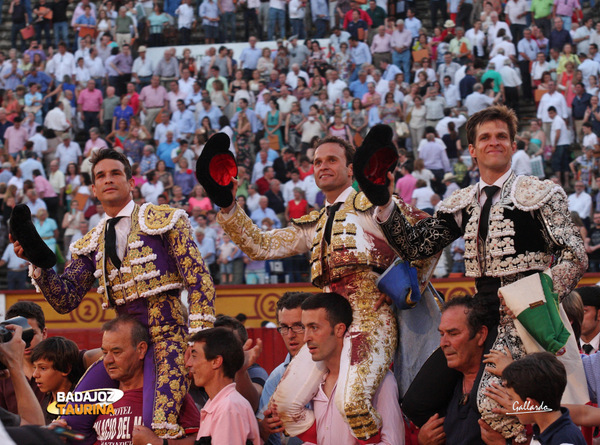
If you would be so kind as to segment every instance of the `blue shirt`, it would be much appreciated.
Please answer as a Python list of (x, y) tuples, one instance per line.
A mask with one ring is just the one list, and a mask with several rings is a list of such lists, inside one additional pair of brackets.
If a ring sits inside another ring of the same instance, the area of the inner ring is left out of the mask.
[(182, 112), (178, 109), (173, 113), (172, 117), (172, 121), (176, 124), (178, 128), (179, 134), (190, 134), (194, 133), (196, 126), (194, 115), (191, 111), (186, 109)]
[(75, 23), (77, 24), (86, 25), (96, 25), (96, 20), (91, 14), (88, 18), (84, 13), (83, 15), (79, 16), (76, 21)]
[(116, 119), (115, 128), (118, 128), (119, 120), (124, 119), (127, 123), (127, 127), (129, 127), (130, 121), (132, 117), (134, 114), (132, 107), (128, 105), (123, 110), (121, 106), (116, 107), (113, 114), (113, 119)]
[(363, 42), (357, 42), (357, 47), (350, 47), (350, 54), (352, 61), (357, 65), (355, 66), (360, 66), (366, 63), (372, 63), (372, 58), (370, 50), (367, 44)]
[[(199, 9), (199, 16), (201, 17), (218, 18), (219, 14), (217, 3), (214, 1), (207, 1), (202, 2)], [(219, 24), (219, 22), (210, 21), (207, 19), (203, 19), (202, 24), (204, 26), (212, 26), (217, 27)]]
[(362, 98), (368, 91), (368, 89), (367, 82), (361, 83), (359, 79), (358, 79), (349, 84), (349, 89), (353, 97), (358, 98)]
[(175, 141), (169, 143), (165, 141), (158, 146), (157, 151), (157, 155), (159, 159), (165, 162), (167, 168), (174, 169), (175, 165), (171, 158), (171, 154), (172, 150), (178, 147), (180, 145)]
[(534, 439), (538, 440), (543, 445), (563, 444), (582, 445), (586, 445), (586, 442), (579, 428), (574, 424), (569, 415), (569, 412), (567, 408), (561, 407), (561, 417), (551, 424), (542, 432), (536, 424), (533, 425)]
[(208, 116), (211, 124), (211, 127), (216, 130), (220, 130), (219, 119), (223, 114), (219, 108), (215, 106), (211, 106), (211, 108), (207, 111), (202, 107), (199, 108), (198, 115), (198, 127), (201, 127), (201, 123), (204, 117)]
[(29, 87), (31, 83), (36, 83), (40, 85), (40, 89), (42, 93), (46, 93), (49, 86), (52, 81), (51, 77), (43, 71), (37, 71), (35, 76), (31, 74), (27, 75), (24, 82), (23, 82), (25, 86)]
[[(248, 119), (251, 125), (251, 129), (252, 133), (256, 133), (259, 129), (258, 120), (256, 114), (252, 109), (248, 108), (246, 108), (245, 112)], [(241, 112), (237, 111), (234, 115), (231, 120), (231, 126), (234, 127), (236, 126), (239, 118), (239, 113)]]
[(263, 219), (268, 218), (272, 220), (274, 224), (274, 228), (281, 228), (281, 223), (279, 219), (275, 213), (272, 209), (268, 207), (264, 210), (260, 207), (251, 213), (250, 217), (254, 223), (260, 227)]
[(256, 47), (253, 49), (250, 47), (246, 47), (242, 52), (240, 56), (239, 61), (240, 65), (243, 65), (243, 69), (248, 69), (255, 70), (257, 66), (258, 61), (262, 54), (262, 50)]
[(311, 3), (311, 10), (312, 20), (316, 22), (318, 19), (325, 20), (329, 20), (329, 5), (327, 1), (321, 0), (311, 0), (310, 5)]

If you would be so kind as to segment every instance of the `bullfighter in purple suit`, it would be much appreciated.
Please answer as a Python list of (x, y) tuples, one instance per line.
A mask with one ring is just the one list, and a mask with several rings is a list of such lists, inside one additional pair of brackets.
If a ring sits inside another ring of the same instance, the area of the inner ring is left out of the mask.
[[(132, 201), (131, 192), (134, 186), (130, 166), (125, 156), (112, 150), (101, 150), (92, 161), (93, 191), (104, 207), (107, 216), (83, 238), (71, 246), (73, 260), (59, 277), (52, 269), (30, 268), (30, 274), (36, 286), (58, 313), (68, 313), (77, 307), (98, 278), (99, 282), (98, 292), (104, 296), (103, 308), (114, 308), (118, 314), (127, 313), (135, 317), (148, 327), (152, 343), (151, 354), (147, 354), (144, 367), (144, 424), (152, 427), (157, 435), (164, 438), (179, 438), (184, 432), (177, 423), (178, 412), (188, 387), (184, 363), (185, 340), (188, 334), (180, 292), (185, 288), (188, 292), (190, 333), (212, 326), (214, 319), (214, 285), (193, 239), (188, 218), (184, 211), (165, 206), (145, 204), (140, 207)], [(76, 389), (78, 391), (95, 388), (116, 387), (99, 361), (90, 368)], [(74, 430), (89, 431), (94, 416), (63, 417)], [(15, 241), (15, 253), (25, 256), (19, 243)]]

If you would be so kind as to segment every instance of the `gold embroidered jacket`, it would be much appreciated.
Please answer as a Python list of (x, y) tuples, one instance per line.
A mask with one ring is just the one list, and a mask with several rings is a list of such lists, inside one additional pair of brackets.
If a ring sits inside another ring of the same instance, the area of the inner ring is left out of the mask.
[[(389, 246), (374, 217), (374, 207), (363, 193), (357, 193), (353, 190), (336, 213), (329, 244), (324, 242), (323, 237), (327, 216), (325, 208), (293, 221), (291, 226), (266, 232), (260, 230), (238, 206), (229, 218), (220, 213), (217, 217), (218, 221), (234, 242), (252, 259), (259, 260), (282, 258), (310, 251), (311, 278), (314, 285), (321, 288), (346, 276), (356, 273), (357, 269), (371, 269), (378, 273), (383, 272), (392, 262), (396, 255)], [(426, 266), (419, 269), (421, 281), (424, 286), (429, 278), (434, 262), (427, 261), (418, 263)], [(421, 212), (408, 206), (402, 206), (403, 215), (412, 222), (424, 217)]]
[(555, 290), (563, 297), (573, 289), (587, 268), (587, 258), (580, 234), (572, 224), (564, 190), (550, 181), (543, 181), (531, 176), (516, 176), (512, 173), (502, 187), (499, 201), (491, 206), (488, 235), (484, 243), (478, 241), (480, 208), (476, 185), (456, 191), (442, 203), (435, 217), (423, 220), (412, 226), (406, 222), (399, 211), (394, 210), (389, 219), (382, 224), (382, 229), (391, 245), (406, 258), (412, 259), (425, 258), (441, 250), (462, 234), (465, 239), (465, 267), (467, 276), (476, 278), (485, 277), (499, 278), (503, 285), (534, 271), (542, 271), (551, 266)]
[(170, 294), (177, 301), (180, 289), (187, 288), (190, 313), (190, 332), (206, 327), (211, 327), (214, 320), (214, 285), (193, 239), (189, 221), (184, 211), (165, 206), (146, 204), (135, 207), (132, 216), (132, 224), (124, 257), (119, 271), (105, 260), (104, 244), (105, 220), (101, 221), (96, 227), (71, 246), (73, 260), (60, 277), (51, 269), (44, 271), (35, 283), (58, 313), (68, 313), (78, 306), (97, 278), (100, 284), (97, 291), (104, 296), (103, 307), (121, 306), (140, 298), (145, 299)]

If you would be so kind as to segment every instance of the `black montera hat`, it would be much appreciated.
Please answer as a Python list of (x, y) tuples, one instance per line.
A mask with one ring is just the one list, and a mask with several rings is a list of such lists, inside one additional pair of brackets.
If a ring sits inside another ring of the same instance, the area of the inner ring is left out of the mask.
[(378, 124), (371, 129), (365, 138), (362, 145), (358, 148), (355, 155), (353, 164), (354, 174), (362, 190), (370, 201), (376, 205), (385, 205), (390, 199), (388, 188), (389, 182), (387, 175), (388, 171), (393, 172), (396, 167), (399, 156), (396, 148), (393, 142), (393, 131), (390, 126), (382, 124)]
[(55, 253), (47, 245), (39, 235), (33, 223), (30, 210), (28, 206), (24, 204), (18, 204), (13, 208), (10, 219), (10, 233), (14, 241), (18, 241), (21, 245), (25, 255), (30, 262), (35, 266), (45, 269), (53, 268), (57, 261)]
[(224, 133), (217, 133), (209, 139), (197, 161), (196, 168), (196, 176), (199, 183), (203, 186), (211, 200), (217, 205), (222, 208), (227, 207), (233, 202), (234, 198), (231, 192), (233, 186), (232, 177), (237, 177), (238, 171), (235, 158), (229, 149), (230, 145), (230, 137)]

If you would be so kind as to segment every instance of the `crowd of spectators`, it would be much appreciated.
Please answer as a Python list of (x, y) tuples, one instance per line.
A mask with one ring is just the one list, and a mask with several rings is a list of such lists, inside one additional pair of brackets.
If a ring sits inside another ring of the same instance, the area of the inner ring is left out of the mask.
[[(217, 210), (195, 178), (196, 161), (207, 140), (216, 132), (228, 133), (239, 168), (238, 200), (256, 224), (265, 229), (281, 227), (323, 205), (324, 197), (315, 184), (311, 162), (315, 140), (330, 134), (359, 146), (371, 127), (379, 123), (391, 125), (400, 155), (396, 191), (406, 201), (430, 213), (455, 190), (478, 182), (478, 171), (468, 154), (464, 124), (470, 115), (494, 103), (505, 103), (518, 111), (538, 109), (523, 119), (513, 171), (552, 179), (569, 191), (571, 210), (579, 216), (593, 271), (600, 265), (600, 235), (594, 223), (594, 212), (600, 211), (597, 189), (600, 118), (598, 99), (600, 24), (582, 14), (577, 0), (557, 4), (536, 0), (442, 2), (430, 1), (432, 29), (426, 29), (415, 13), (415, 2), (349, 2), (299, 1), (235, 2), (207, 0), (200, 3), (166, 1), (164, 5), (129, 1), (120, 6), (109, 0), (99, 4), (84, 0), (70, 14), (67, 0), (32, 5), (15, 0), (10, 5), (13, 50), (0, 54), (0, 141), (2, 148), (0, 179), (3, 224), (0, 236), (1, 266), (7, 265), (9, 289), (26, 287), (25, 264), (7, 248), (6, 223), (15, 204), (28, 203), (41, 234), (63, 264), (69, 260), (68, 246), (101, 220), (104, 209), (93, 199), (89, 158), (93, 152), (110, 146), (125, 152), (133, 166), (136, 203), (169, 204), (187, 211), (204, 258), (217, 282), (239, 284), (308, 280), (308, 263), (304, 257), (262, 262), (251, 261), (225, 237), (215, 219)], [(237, 8), (244, 9), (247, 44), (237, 57), (228, 46), (208, 46), (203, 55), (186, 48), (178, 58), (175, 48), (161, 48), (159, 57), (148, 57), (146, 45), (162, 45), (166, 26), (176, 20), (182, 44), (236, 41)], [(441, 263), (438, 276), (462, 272), (460, 239)], [(37, 32), (33, 38), (16, 45), (21, 29), (31, 22)], [(272, 37), (284, 37), (261, 48), (256, 43)], [(191, 33), (200, 18), (203, 31)]]

